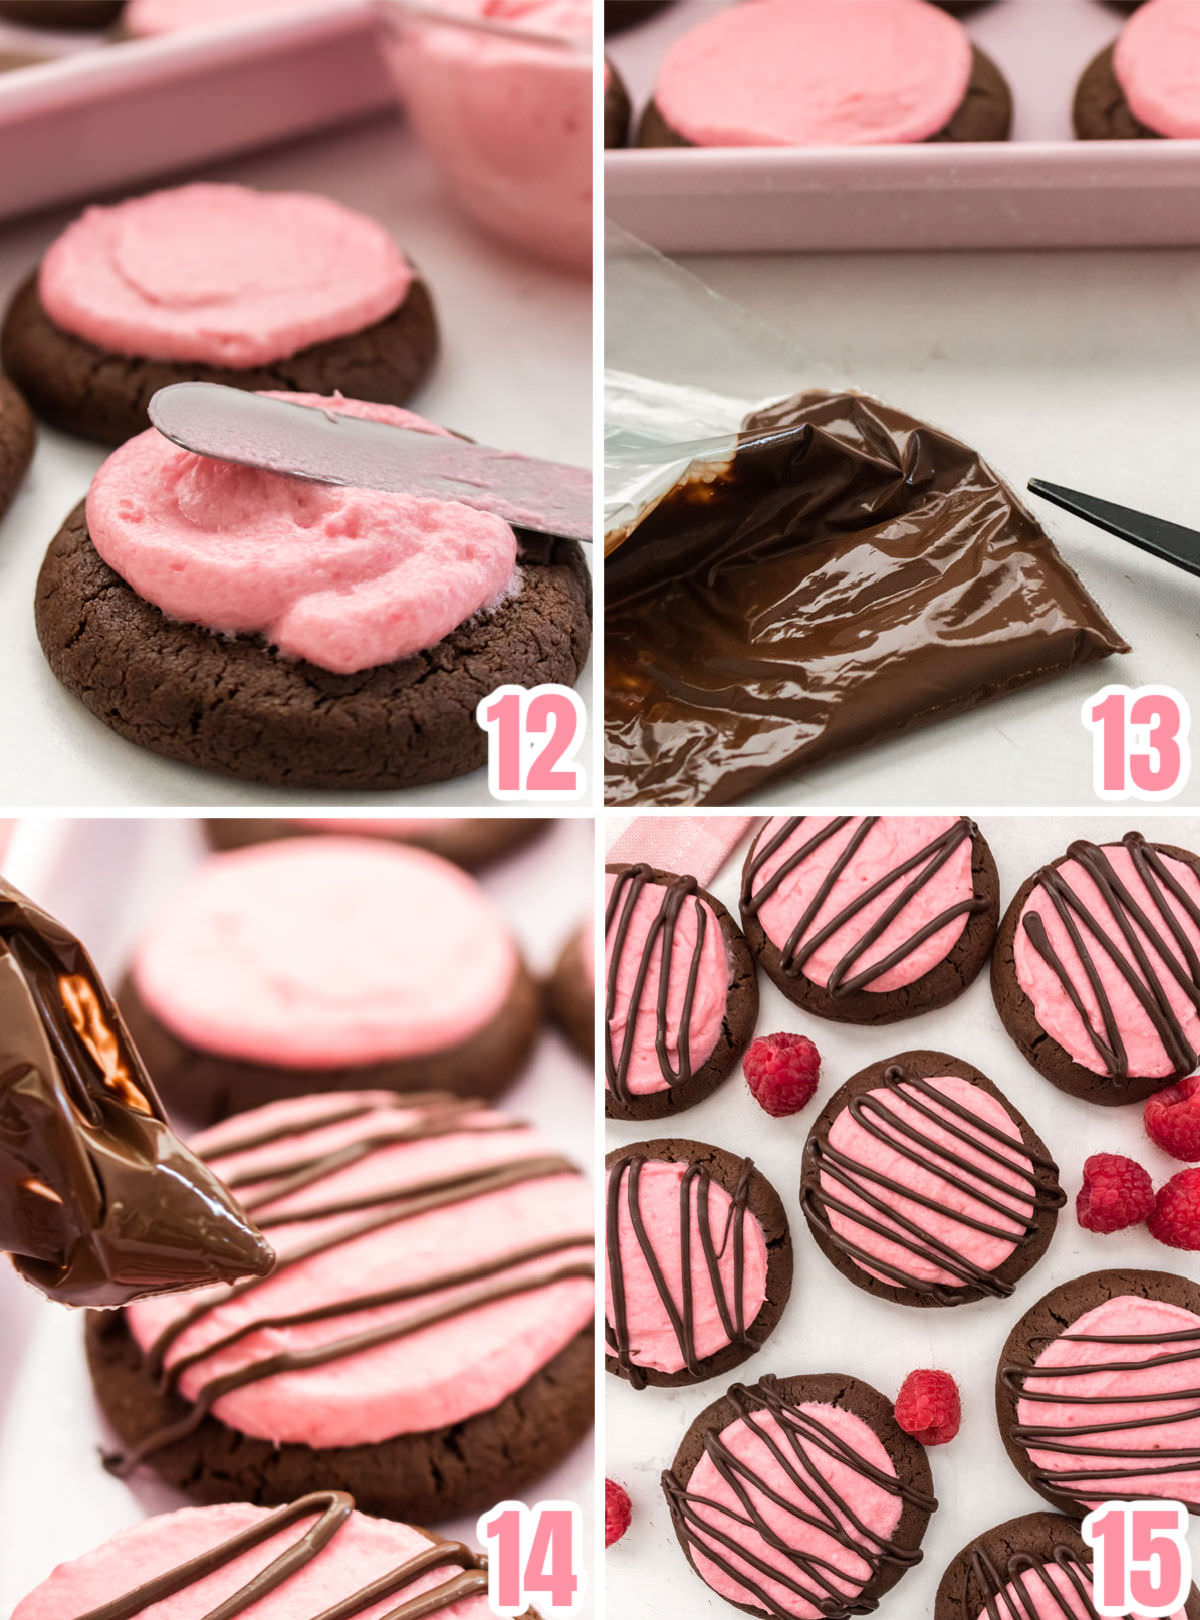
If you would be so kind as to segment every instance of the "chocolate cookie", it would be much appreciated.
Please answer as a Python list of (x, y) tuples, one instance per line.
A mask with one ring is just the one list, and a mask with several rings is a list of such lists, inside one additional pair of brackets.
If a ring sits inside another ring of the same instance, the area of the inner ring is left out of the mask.
[(758, 1011), (758, 990), (754, 964), (744, 937), (724, 906), (691, 878), (642, 865), (609, 865), (606, 913), (606, 1110), (608, 1117), (639, 1121), (669, 1117), (707, 1098), (732, 1071), (752, 1037)]
[(563, 946), (546, 987), (547, 1003), (552, 1016), (581, 1057), (590, 1064), (595, 1054), (594, 1018), (595, 1014), (595, 981), (591, 923), (580, 925)]
[(54, 674), (91, 712), (128, 741), (175, 760), (272, 786), (363, 789), (423, 785), (471, 772), (486, 764), (488, 740), (474, 719), (477, 702), (503, 684), (575, 683), (590, 647), (590, 581), (578, 544), (521, 533), (521, 588), (488, 613), (470, 619), (428, 651), (352, 675), (337, 675), (305, 661), (281, 659), (260, 637), (227, 637), (170, 619), (135, 593), (100, 557), (90, 540), (82, 501), (50, 544), (39, 575), (34, 608), (39, 640)]
[(1006, 912), (998, 934), (990, 981), (996, 1006), (1006, 1029), (1031, 1064), (1055, 1086), (1085, 1100), (1112, 1106), (1141, 1101), (1192, 1072), (1200, 1061), (1200, 857), (1186, 850), (1150, 843), (1139, 833), (1128, 833), (1119, 845), (1096, 846), (1082, 839), (1023, 884)]
[[(1066, 1620), (1081, 1616), (1098, 1620), (1093, 1583), (1093, 1553), (1073, 1521), (1058, 1514), (1039, 1512), (1015, 1518), (975, 1536), (956, 1556), (944, 1573), (935, 1600), (933, 1620), (979, 1620), (980, 1615), (995, 1616), (997, 1620), (1017, 1620), (1018, 1615), (1048, 1613)], [(1184, 1608), (1188, 1620), (1200, 1620), (1200, 1594), (1193, 1585)]]
[(117, 19), (123, 8), (124, 0), (0, 0), (0, 18), (15, 22), (68, 30), (87, 30), (103, 28)]
[(240, 1190), (266, 1233), (292, 1226), (274, 1273), (237, 1290), (211, 1291), (89, 1316), (86, 1348), (97, 1397), (122, 1446), (108, 1466), (124, 1478), (145, 1464), (196, 1501), (284, 1502), (317, 1487), (349, 1491), (366, 1513), (430, 1523), (480, 1510), (545, 1474), (589, 1431), (593, 1416), (591, 1196), (583, 1177), (528, 1127), (452, 1098), (389, 1099), (365, 1094), (281, 1104), (199, 1138), (194, 1145), (216, 1171)]
[(521, 1073), (540, 1027), (540, 996), (503, 918), (474, 880), (432, 855), (387, 844), (322, 838), (290, 841), (210, 857), (170, 898), (144, 932), (117, 996), (123, 1013), (169, 1110), (198, 1126), (290, 1096), (368, 1089), (495, 1096)]
[[(936, 1504), (925, 1450), (897, 1426), (890, 1401), (869, 1385), (845, 1374), (809, 1374), (781, 1379), (768, 1375), (752, 1386), (734, 1384), (726, 1395), (702, 1412), (689, 1430), (662, 1481), (677, 1539), (697, 1575), (735, 1608), (754, 1615), (787, 1615), (801, 1602), (833, 1620), (866, 1613), (922, 1558), (921, 1542)], [(859, 1490), (851, 1502), (829, 1476), (828, 1458), (852, 1471)]]
[[(791, 1292), (793, 1258), (786, 1216), (777, 1192), (750, 1161), (704, 1143), (675, 1139), (643, 1142), (611, 1152), (607, 1157), (606, 1242), (607, 1262), (606, 1369), (639, 1389), (649, 1385), (677, 1388), (727, 1373), (760, 1349), (778, 1322)], [(697, 1269), (687, 1256), (703, 1255), (705, 1276), (697, 1283)], [(675, 1298), (668, 1277), (680, 1277), (680, 1298)]]
[(604, 67), (605, 73), (605, 132), (604, 143), (606, 148), (618, 148), (626, 145), (632, 116), (631, 102), (624, 81), (613, 64), (605, 57)]
[(1034, 1490), (1063, 1511), (1079, 1518), (1107, 1499), (1165, 1498), (1184, 1502), (1190, 1512), (1200, 1513), (1200, 1410), (1195, 1399), (1200, 1362), (1200, 1285), (1173, 1273), (1148, 1270), (1093, 1271), (1051, 1291), (1017, 1322), (1001, 1351), (996, 1380), (996, 1407), (1001, 1436), (1011, 1461)]
[(955, 999), (981, 971), (993, 943), (999, 911), (998, 878), (990, 850), (978, 827), (966, 817), (816, 817), (772, 818), (759, 829), (744, 863), (740, 906), (742, 922), (751, 951), (785, 996), (809, 1012), (846, 1023), (887, 1024), (943, 1006)]
[(619, 33), (646, 20), (671, 4), (673, 0), (604, 0), (604, 25), (606, 34)]
[(404, 405), (428, 374), (438, 353), (438, 331), (431, 295), (419, 277), (393, 314), (362, 331), (314, 344), (283, 360), (253, 367), (228, 367), (109, 353), (53, 323), (41, 305), (35, 272), (17, 289), (0, 332), (0, 359), (39, 417), (62, 429), (108, 445), (118, 445), (149, 426), (148, 401), (159, 389), (181, 381), (206, 381), (256, 391), (280, 390), (327, 395), (339, 392), (365, 401)]
[(1078, 138), (1088, 140), (1162, 139), (1159, 134), (1139, 121), (1130, 107), (1114, 67), (1114, 47), (1110, 45), (1096, 56), (1081, 76), (1076, 90), (1073, 107), (1074, 127)]
[(294, 836), (311, 836), (315, 833), (376, 837), (424, 848), (469, 870), (479, 869), (538, 838), (553, 824), (549, 819), (451, 816), (439, 818), (339, 818), (305, 819), (214, 817), (203, 822), (206, 839), (215, 850), (231, 850)]
[(813, 1126), (804, 1151), (800, 1203), (817, 1244), (840, 1272), (868, 1293), (902, 1304), (924, 1307), (953, 1306), (987, 1297), (1006, 1298), (1049, 1245), (1065, 1197), (1048, 1150), (1000, 1090), (977, 1069), (942, 1052), (915, 1051), (873, 1064), (853, 1077), (832, 1097)]
[(33, 420), (24, 401), (7, 379), (0, 375), (0, 518), (7, 511), (29, 467), (35, 446), (35, 432)]
[[(973, 47), (971, 76), (963, 101), (944, 128), (927, 139), (932, 142), (991, 142), (1008, 140), (1011, 130), (1013, 108), (1012, 93), (1004, 76), (994, 62), (977, 47)], [(688, 147), (694, 144), (668, 125), (653, 98), (644, 111), (637, 133), (636, 144), (642, 147)]]

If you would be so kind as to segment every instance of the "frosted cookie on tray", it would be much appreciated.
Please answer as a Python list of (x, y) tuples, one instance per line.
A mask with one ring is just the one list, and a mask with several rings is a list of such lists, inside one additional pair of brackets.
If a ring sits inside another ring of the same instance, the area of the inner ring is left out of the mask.
[(430, 292), (407, 257), (378, 222), (321, 195), (264, 191), (228, 184), (196, 183), (88, 208), (47, 249), (38, 268), (15, 293), (0, 333), (2, 362), (36, 414), (56, 426), (106, 444), (119, 444), (148, 427), (147, 404), (157, 390), (179, 381), (208, 381), (254, 390), (289, 390), (327, 395), (338, 391), (377, 403), (402, 406), (430, 372), (439, 344)]
[(151, 1608), (161, 1618), (220, 1613), (250, 1620), (315, 1620), (334, 1611), (347, 1617), (366, 1613), (462, 1620), (491, 1620), (486, 1564), (464, 1545), (400, 1523), (383, 1522), (355, 1510), (354, 1499), (343, 1493), (325, 1489), (297, 1499), (274, 1512), (244, 1503), (188, 1508), (146, 1520), (58, 1568), (18, 1604), (11, 1620), (94, 1620), (124, 1616), (129, 1620)]
[[(487, 763), (487, 737), (474, 718), (478, 703), (503, 684), (575, 683), (590, 648), (590, 581), (579, 543), (515, 530), (500, 518), (459, 502), (301, 479), (186, 452), (151, 427), (112, 453), (46, 550), (33, 607), (41, 646), (55, 675), (95, 716), (128, 741), (178, 761), (269, 785), (344, 789), (418, 786), (457, 777)], [(308, 394), (282, 394), (293, 403), (437, 435), (446, 431), (397, 407)]]
[(540, 1024), (539, 995), (504, 920), (474, 878), (426, 851), (355, 838), (292, 839), (211, 857), (175, 892), (146, 929), (119, 993), (120, 1004), (171, 1111), (200, 1125), (288, 1096), (385, 1086), (400, 1091), (449, 1090), (466, 1096), (497, 1095), (521, 1072)]
[(643, 116), (638, 138), (642, 146), (752, 147), (856, 146), (941, 141), (967, 142), (1007, 140), (1012, 118), (1012, 96), (1000, 69), (972, 43), (959, 21), (925, 0), (817, 0), (756, 0), (715, 11), (673, 44), (660, 67), (651, 103)]
[(98, 1398), (121, 1443), (109, 1466), (125, 1477), (145, 1465), (196, 1499), (278, 1503), (319, 1487), (350, 1491), (366, 1512), (436, 1524), (518, 1493), (558, 1464), (593, 1425), (593, 1197), (584, 1176), (535, 1129), (469, 1100), (431, 1093), (411, 1099), (373, 1092), (290, 1100), (229, 1122), (193, 1140), (195, 1152), (236, 1191), (277, 1252), (272, 1274), (244, 1287), (191, 1293), (158, 1310), (139, 1305), (89, 1318), (88, 1356)]
[(1084, 71), (1074, 96), (1075, 133), (1082, 139), (1196, 139), (1200, 134), (1200, 12), (1187, 0), (1148, 0), (1135, 8), (1127, 5), (1121, 9), (1134, 11), (1116, 41), (1101, 52)]

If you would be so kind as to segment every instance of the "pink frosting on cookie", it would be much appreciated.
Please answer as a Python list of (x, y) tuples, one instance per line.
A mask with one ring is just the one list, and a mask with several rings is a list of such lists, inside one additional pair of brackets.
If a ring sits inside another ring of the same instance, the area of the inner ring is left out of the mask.
[(655, 89), (655, 100), (668, 126), (696, 146), (834, 146), (924, 141), (944, 128), (965, 98), (972, 68), (971, 44), (960, 23), (922, 0), (764, 0), (717, 11), (676, 42), (664, 59)]
[(512, 991), (520, 958), (500, 914), (476, 882), (456, 866), (418, 848), (345, 838), (296, 839), (211, 856), (189, 879), (147, 930), (134, 960), (133, 975), (140, 995), (155, 1016), (183, 1041), (205, 1052), (284, 1068), (330, 1068), (425, 1055), (460, 1045), (498, 1015)]
[[(1088, 1025), (1105, 1039), (1100, 1006), (1067, 928), (1043, 887), (1031, 891), (1015, 930), (1014, 953), (1017, 981), (1032, 1003), (1037, 1022), (1080, 1065), (1099, 1075), (1108, 1071), (1088, 1033)], [(1090, 928), (1075, 913), (1071, 914), (1095, 962), (1119, 1026), (1131, 1077), (1168, 1077), (1176, 1068), (1144, 1006)], [(1152, 918), (1170, 953), (1178, 963), (1187, 961), (1177, 941), (1172, 938), (1128, 848), (1120, 844), (1102, 846), (1118, 878), (1142, 911)], [(1056, 868), (1111, 940), (1121, 945), (1124, 955), (1145, 981), (1113, 915), (1092, 877), (1077, 860), (1069, 859)], [(1164, 964), (1161, 953), (1135, 920), (1133, 926), (1193, 1049), (1200, 1048), (1200, 1013)], [(1023, 921), (1033, 913), (1039, 916), (1088, 1013), (1087, 1026), (1055, 973), (1029, 940)], [(1186, 893), (1200, 905), (1200, 877), (1188, 866), (1166, 855), (1164, 864)], [(1200, 952), (1200, 930), (1174, 895), (1167, 894), (1167, 904), (1194, 950)]]
[[(865, 891), (953, 828), (958, 818), (946, 817), (879, 817), (803, 935), (802, 943), (820, 932)], [(970, 900), (974, 892), (971, 839), (965, 837), (944, 863), (917, 890), (872, 945), (855, 958), (850, 973), (855, 976), (903, 946), (928, 923), (947, 910)], [(861, 824), (863, 817), (848, 817), (845, 825), (817, 846), (758, 907), (757, 916), (768, 938), (781, 950)], [(816, 948), (803, 965), (804, 976), (824, 988), (841, 960), (916, 878), (920, 866), (899, 876)], [(913, 984), (946, 958), (967, 927), (968, 915), (959, 915), (908, 952), (900, 962), (862, 987), (870, 992), (885, 993)], [(756, 894), (796, 851), (839, 817), (808, 816), (762, 867), (755, 881)], [(781, 828), (781, 818), (775, 818), (762, 829), (755, 847), (761, 850)], [(769, 0), (752, 0), (752, 8)]]
[[(859, 1593), (872, 1575), (872, 1564), (819, 1526), (802, 1522), (797, 1514), (815, 1515), (813, 1494), (801, 1491), (767, 1443), (742, 1419), (722, 1430), (720, 1440), (736, 1458), (747, 1463), (772, 1492), (796, 1509), (795, 1514), (752, 1485), (747, 1487), (755, 1505), (787, 1547), (823, 1561), (822, 1574), (849, 1598)], [(899, 1496), (807, 1438), (800, 1443), (814, 1473), (849, 1506), (862, 1528), (881, 1539), (891, 1538), (900, 1522), (903, 1507)], [(695, 1504), (695, 1518), (735, 1537), (744, 1550), (795, 1580), (796, 1572), (784, 1553), (769, 1544), (757, 1529), (744, 1529), (745, 1507), (706, 1453), (698, 1462), (687, 1485), (690, 1499), (704, 1498), (727, 1511)], [(894, 1480), (896, 1474), (887, 1450), (869, 1425), (851, 1411), (821, 1403), (804, 1403), (797, 1410), (814, 1417), (865, 1462)], [(693, 1546), (693, 1559), (698, 1574), (720, 1597), (761, 1610), (761, 1600), (705, 1556), (701, 1545)], [(745, 1566), (748, 1579), (783, 1613), (804, 1620), (820, 1620), (815, 1605), (786, 1586)], [(790, 1456), (789, 1444), (774, 1414), (755, 1412), (754, 1425), (773, 1440), (778, 1451)], [(859, 1546), (868, 1546), (867, 1536), (851, 1527), (823, 1496), (820, 1507), (833, 1512)], [(721, 1556), (741, 1568), (736, 1550), (721, 1545)]]
[[(1095, 1607), (1080, 1597), (1074, 1581), (1069, 1573), (1054, 1565), (1045, 1565), (1034, 1571), (1026, 1571), (1016, 1580), (1008, 1583), (996, 1597), (994, 1607), (980, 1612), (975, 1620), (1095, 1620)], [(1185, 1610), (1178, 1610), (1169, 1620), (1187, 1620)], [(1129, 1616), (1127, 1620), (1145, 1620), (1139, 1611)], [(1092, 1570), (1087, 1566), (1089, 1577)]]
[(591, 0), (441, 0), (441, 10), (505, 23), (579, 42), (573, 52), (455, 29), (430, 27), (402, 33), (393, 53), (398, 81), (417, 132), (434, 156), (445, 180), (465, 208), (489, 229), (540, 256), (583, 269), (591, 267), (592, 221)]
[[(624, 1188), (619, 1215), (619, 1243), (623, 1274), (631, 1361), (637, 1366), (674, 1374), (684, 1368), (686, 1360), (634, 1229)], [(682, 1306), (681, 1185), (688, 1166), (650, 1159), (642, 1168), (639, 1181), (639, 1208), (677, 1311)], [(694, 1181), (690, 1201), (690, 1269), (694, 1304), (693, 1317), (696, 1359), (701, 1362), (731, 1342), (720, 1315), (702, 1246), (698, 1219), (700, 1184)], [(747, 1326), (753, 1323), (766, 1298), (767, 1255), (765, 1238), (758, 1220), (747, 1211), (744, 1228), (743, 1312)], [(721, 1252), (718, 1267), (725, 1298), (734, 1302), (735, 1256), (732, 1243), (721, 1244), (730, 1224), (733, 1202), (728, 1192), (715, 1181), (709, 1181), (707, 1202), (710, 1229)], [(611, 1275), (606, 1275), (606, 1308), (610, 1322), (613, 1316)]]
[[(667, 1053), (673, 1072), (679, 1068), (679, 1034), (692, 960), (697, 948), (699, 908), (703, 906), (707, 921), (695, 983), (691, 1017), (688, 1024), (691, 1071), (701, 1068), (716, 1047), (725, 1014), (730, 983), (730, 969), (723, 934), (711, 908), (690, 895), (682, 904), (670, 957), (670, 982), (667, 1003)], [(630, 919), (617, 976), (615, 1000), (609, 1021), (614, 1054), (623, 1051), (632, 1019), (632, 1038), (627, 1075), (628, 1090), (636, 1097), (666, 1090), (670, 1087), (661, 1070), (656, 1050), (658, 1021), (657, 1010), (665, 934), (656, 941), (637, 1007), (632, 1002), (643, 954), (665, 893), (661, 885), (650, 883), (641, 890)], [(613, 943), (620, 912), (607, 932), (606, 973), (611, 972)], [(606, 898), (611, 896), (617, 877), (606, 874)]]
[[(141, 1522), (81, 1557), (61, 1565), (16, 1607), (12, 1620), (73, 1620), (212, 1550), (269, 1517), (273, 1510), (239, 1502), (214, 1506), (189, 1508)], [(426, 1549), (433, 1538), (410, 1526), (371, 1518), (357, 1512), (345, 1521), (325, 1548), (303, 1569), (243, 1613), (247, 1620), (299, 1620), (321, 1613), (399, 1568)], [(145, 1611), (156, 1620), (201, 1620), (296, 1543), (315, 1522), (315, 1516), (281, 1531), (258, 1547)], [(425, 1573), (388, 1598), (356, 1612), (355, 1620), (381, 1620), (401, 1603), (444, 1583), (448, 1572), (444, 1569)], [(466, 1598), (441, 1612), (450, 1620), (492, 1620), (485, 1594)]]
[[(986, 1271), (995, 1271), (1014, 1251), (1034, 1210), (1028, 1182), (1034, 1167), (1023, 1149), (1019, 1125), (997, 1099), (958, 1075), (925, 1081), (1013, 1143), (1011, 1153), (980, 1130), (972, 1143), (962, 1138), (971, 1128), (959, 1116), (902, 1084), (897, 1092), (882, 1087), (868, 1096), (886, 1106), (886, 1116), (872, 1111), (869, 1130), (844, 1107), (828, 1132), (829, 1147), (861, 1166), (900, 1183), (913, 1197), (898, 1195), (866, 1178), (860, 1184), (876, 1201), (871, 1203), (841, 1180), (822, 1172), (820, 1185), (828, 1197), (869, 1215), (872, 1221), (898, 1233), (900, 1219), (913, 1223), (932, 1241)], [(827, 1214), (835, 1233), (877, 1259), (925, 1283), (963, 1286), (964, 1279), (928, 1255), (885, 1236), (831, 1208)], [(1012, 1211), (1003, 1215), (947, 1178), (946, 1170)], [(975, 1176), (937, 1156), (939, 1145), (983, 1173)], [(900, 1279), (855, 1260), (868, 1275), (896, 1287)], [(959, 1215), (1003, 1229), (1005, 1236), (976, 1230)], [(1011, 1159), (1012, 1169), (996, 1162), (996, 1148)], [(926, 1110), (931, 1108), (945, 1124), (931, 1121)], [(920, 1136), (919, 1148), (904, 1128)], [(934, 1209), (916, 1201), (918, 1197), (932, 1201)]]
[[(1097, 1367), (1116, 1363), (1139, 1364), (1119, 1370), (1027, 1378), (1023, 1386), (1040, 1398), (1017, 1400), (1017, 1423), (1042, 1429), (1077, 1428), (1129, 1422), (1136, 1426), (1081, 1438), (1084, 1446), (1116, 1453), (1185, 1450), (1200, 1456), (1200, 1416), (1176, 1422), (1177, 1414), (1196, 1410), (1195, 1394), (1200, 1355), (1172, 1360), (1181, 1350), (1200, 1351), (1200, 1339), (1170, 1342), (1170, 1335), (1182, 1332), (1200, 1335), (1200, 1317), (1183, 1308), (1157, 1299), (1121, 1295), (1086, 1312), (1037, 1356), (1036, 1368)], [(1066, 1487), (1073, 1497), (1095, 1504), (1110, 1497), (1200, 1500), (1200, 1464), (1177, 1471), (1113, 1476), (1113, 1459), (1092, 1455), (1043, 1451), (1030, 1444), (1027, 1451), (1034, 1466), (1047, 1475), (1083, 1472), (1097, 1481), (1090, 1490), (1076, 1477)], [(1118, 1473), (1137, 1468), (1139, 1457), (1114, 1463)], [(1172, 1467), (1182, 1459), (1165, 1454), (1163, 1466)], [(1086, 1335), (1105, 1337), (1109, 1342), (1080, 1342)], [(1138, 1399), (1165, 1395), (1179, 1390), (1179, 1399)], [(1111, 1342), (1136, 1336), (1142, 1341), (1135, 1344)], [(1096, 1404), (1080, 1405), (1080, 1397), (1098, 1398)]]
[(138, 37), (152, 37), (192, 28), (240, 21), (249, 17), (285, 14), (305, 10), (306, 0), (127, 0), (121, 19), (122, 28), (129, 34)]
[[(202, 1298), (216, 1307), (181, 1335), (168, 1353), (167, 1367), (249, 1323), (428, 1281), (429, 1289), (404, 1302), (313, 1323), (258, 1329), (184, 1372), (179, 1387), (190, 1400), (209, 1381), (277, 1353), (326, 1344), (389, 1321), (408, 1318), (479, 1285), (438, 1285), (453, 1270), (507, 1257), (557, 1238), (581, 1240), (548, 1257), (504, 1265), (497, 1277), (541, 1276), (562, 1263), (592, 1256), (592, 1194), (581, 1174), (563, 1171), (455, 1202), (379, 1229), (283, 1269), (240, 1299), (224, 1288), (148, 1300), (128, 1309), (129, 1327), (143, 1349)], [(433, 1430), (490, 1410), (518, 1390), (590, 1323), (594, 1307), (594, 1280), (581, 1275), (473, 1308), (400, 1339), (314, 1367), (261, 1379), (223, 1396), (213, 1409), (224, 1423), (254, 1437), (321, 1447), (377, 1443), (398, 1435)], [(261, 1183), (243, 1173), (263, 1171), (310, 1153), (383, 1137), (369, 1155), (285, 1198), (255, 1209), (280, 1259), (395, 1202), (398, 1193), (480, 1168), (553, 1155), (554, 1150), (534, 1129), (458, 1130), (423, 1140), (387, 1143), (421, 1117), (388, 1093), (296, 1099), (254, 1111), (196, 1138), (194, 1145), (225, 1179), (237, 1176), (239, 1197), (252, 1201)], [(365, 1199), (366, 1211), (288, 1223), (286, 1216)], [(243, 1152), (232, 1146), (283, 1125), (294, 1129), (284, 1141)], [(462, 1116), (463, 1126), (500, 1123), (503, 1117), (482, 1109)], [(370, 1116), (322, 1125), (360, 1103), (377, 1104)]]
[(1148, 0), (1128, 21), (1114, 49), (1114, 69), (1134, 117), (1159, 135), (1170, 138), (1200, 138), (1200, 14), (1192, 0)]
[(404, 302), (414, 278), (411, 266), (380, 224), (326, 197), (303, 193), (267, 193), (233, 185), (198, 183), (87, 210), (47, 249), (39, 273), (39, 296), (48, 316), (61, 328), (114, 354), (246, 368), (282, 360), (312, 345), (365, 330), (394, 312)]
[[(151, 428), (125, 443), (104, 462), (92, 480), (87, 499), (88, 531), (99, 555), (142, 597), (173, 619), (202, 626), (219, 634), (262, 634), (284, 657), (303, 659), (340, 675), (377, 667), (433, 647), (474, 614), (496, 602), (514, 583), (517, 536), (503, 520), (457, 503), (300, 480), (186, 452)], [(300, 394), (274, 396), (404, 428), (437, 433), (444, 431), (399, 408)]]

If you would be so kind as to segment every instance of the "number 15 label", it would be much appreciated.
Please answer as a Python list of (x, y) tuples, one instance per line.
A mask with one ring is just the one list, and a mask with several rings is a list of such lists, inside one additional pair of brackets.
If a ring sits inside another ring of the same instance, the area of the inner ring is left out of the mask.
[(1108, 1502), (1090, 1513), (1082, 1522), (1082, 1537), (1094, 1550), (1093, 1602), (1098, 1614), (1107, 1617), (1137, 1616), (1139, 1620), (1173, 1616), (1184, 1608), (1191, 1585), (1191, 1553), (1186, 1539), (1188, 1514), (1182, 1503), (1169, 1501)]

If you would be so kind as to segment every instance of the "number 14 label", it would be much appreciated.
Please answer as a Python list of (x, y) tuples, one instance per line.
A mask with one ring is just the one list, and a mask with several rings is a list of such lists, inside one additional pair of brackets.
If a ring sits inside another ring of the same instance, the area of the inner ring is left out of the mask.
[(577, 1611), (582, 1593), (578, 1568), (582, 1539), (580, 1507), (569, 1501), (542, 1501), (531, 1507), (511, 1499), (500, 1504), (478, 1519), (477, 1536), (488, 1552), (488, 1603), (493, 1613), (509, 1620), (536, 1605), (537, 1611), (548, 1620), (565, 1620)]

